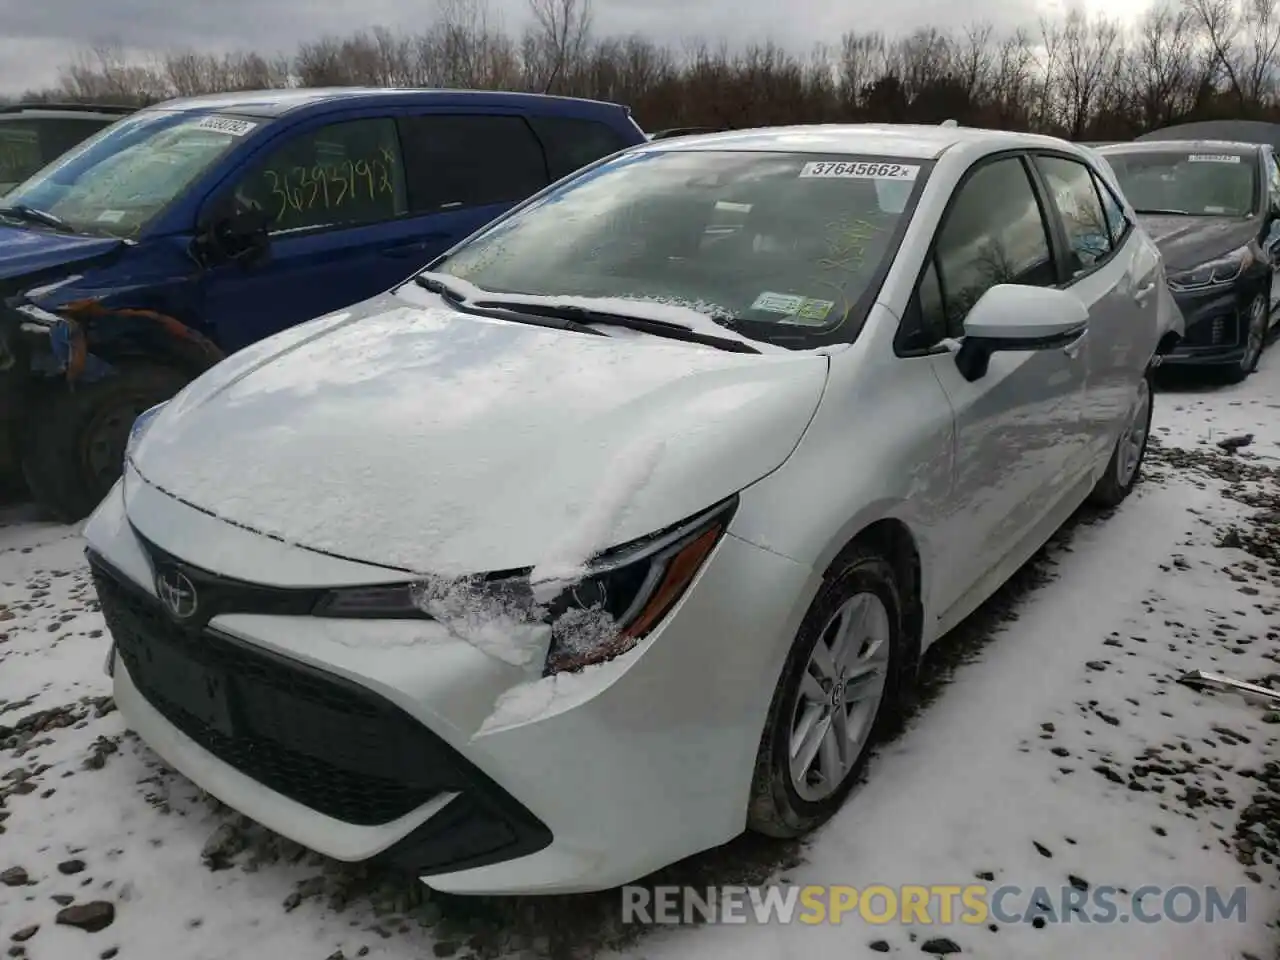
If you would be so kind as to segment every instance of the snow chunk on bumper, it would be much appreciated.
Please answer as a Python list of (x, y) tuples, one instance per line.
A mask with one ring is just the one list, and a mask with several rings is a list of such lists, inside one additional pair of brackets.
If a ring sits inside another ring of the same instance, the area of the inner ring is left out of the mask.
[(578, 672), (562, 673), (514, 686), (501, 695), (495, 703), (493, 711), (484, 721), (474, 736), (478, 738), (507, 729), (554, 716), (580, 706), (608, 688), (627, 671), (638, 652), (634, 650), (608, 661), (584, 667)]

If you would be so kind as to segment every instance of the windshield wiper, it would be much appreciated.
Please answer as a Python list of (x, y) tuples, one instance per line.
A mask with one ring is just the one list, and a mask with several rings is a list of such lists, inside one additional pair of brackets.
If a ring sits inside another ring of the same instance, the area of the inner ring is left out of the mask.
[(475, 301), (475, 307), (504, 307), (526, 313), (557, 318), (582, 324), (594, 324), (619, 327), (670, 339), (707, 345), (731, 352), (759, 354), (760, 350), (741, 340), (702, 333), (682, 324), (605, 311), (578, 305), (564, 305), (533, 302), (528, 303), (505, 299), (493, 302)]
[(0, 207), (0, 215), (26, 222), (39, 223), (57, 229), (65, 230), (69, 227), (62, 219), (52, 214), (25, 204), (14, 204), (9, 206)]
[(535, 313), (520, 306), (511, 306), (505, 303), (485, 304), (468, 302), (464, 293), (435, 276), (423, 274), (414, 276), (414, 282), (419, 286), (446, 299), (457, 309), (483, 316), (528, 323), (538, 326), (598, 336), (608, 336), (601, 331), (570, 317), (558, 317), (545, 315), (529, 316), (525, 314)]
[(1141, 215), (1177, 215), (1188, 216), (1192, 215), (1189, 211), (1177, 209), (1166, 209), (1162, 208), (1146, 209), (1141, 209), (1135, 208), (1135, 213)]

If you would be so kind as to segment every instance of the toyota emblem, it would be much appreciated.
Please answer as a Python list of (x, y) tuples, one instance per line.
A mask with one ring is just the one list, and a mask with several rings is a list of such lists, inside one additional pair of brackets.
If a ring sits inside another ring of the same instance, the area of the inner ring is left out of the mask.
[(187, 620), (196, 613), (198, 602), (197, 592), (191, 581), (181, 571), (170, 569), (159, 573), (156, 580), (157, 595), (173, 617), (180, 620)]

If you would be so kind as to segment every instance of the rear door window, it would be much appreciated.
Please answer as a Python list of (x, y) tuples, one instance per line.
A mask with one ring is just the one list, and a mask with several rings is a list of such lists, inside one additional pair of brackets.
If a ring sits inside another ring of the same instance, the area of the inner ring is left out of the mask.
[(11, 122), (0, 123), (0, 186), (19, 183), (41, 168), (45, 162), (38, 132), (32, 123)]
[(534, 116), (529, 118), (529, 122), (542, 144), (546, 153), (550, 179), (554, 181), (630, 145), (628, 141), (617, 131), (603, 123), (575, 118)]
[(521, 201), (546, 186), (550, 181), (543, 149), (526, 120), (519, 116), (433, 114), (399, 119), (400, 137), (403, 145), (410, 206), (415, 213), (427, 213)]
[(50, 118), (37, 122), (44, 163), (50, 163), (87, 138), (113, 122), (115, 118), (98, 120), (87, 118)]

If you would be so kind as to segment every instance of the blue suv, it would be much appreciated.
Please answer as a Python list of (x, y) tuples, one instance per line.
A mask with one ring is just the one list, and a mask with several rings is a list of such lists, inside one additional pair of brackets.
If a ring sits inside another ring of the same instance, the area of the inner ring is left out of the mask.
[(0, 474), (20, 472), (32, 496), (65, 521), (85, 517), (119, 477), (128, 430), (137, 414), (168, 397), (221, 358), (275, 332), (381, 293), (525, 198), (596, 159), (647, 140), (625, 106), (585, 100), (503, 92), (337, 88), (234, 93), (171, 101), (137, 112), (90, 139), (0, 198)]

